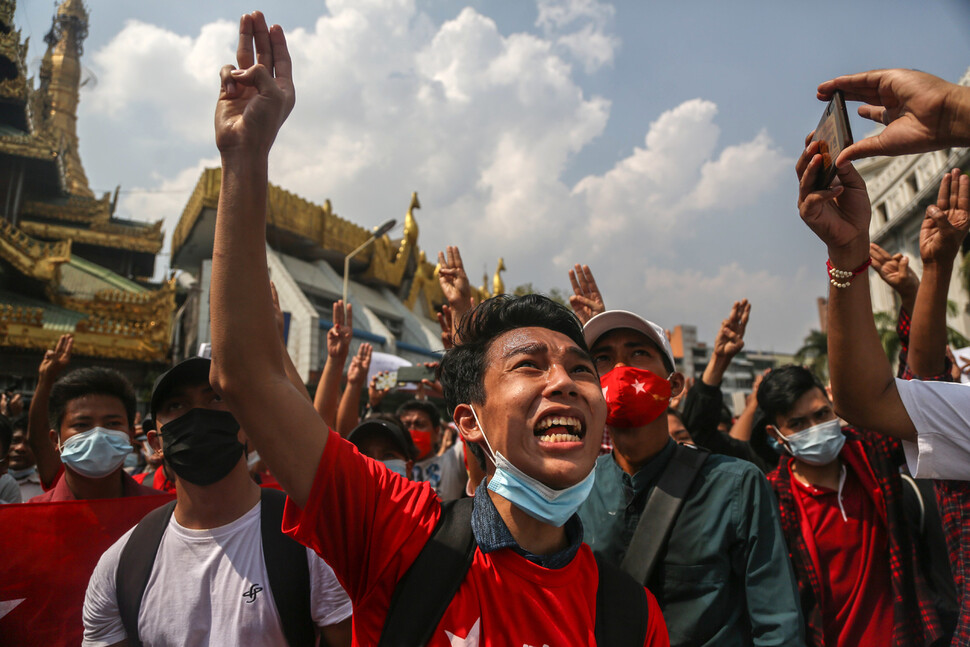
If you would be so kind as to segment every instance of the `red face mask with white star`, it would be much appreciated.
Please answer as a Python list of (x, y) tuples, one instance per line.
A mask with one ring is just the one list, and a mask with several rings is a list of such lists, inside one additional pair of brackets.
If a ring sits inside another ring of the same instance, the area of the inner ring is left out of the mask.
[(670, 382), (648, 370), (625, 366), (619, 366), (609, 371), (601, 377), (601, 384), (608, 411), (606, 423), (612, 427), (625, 428), (642, 427), (652, 422), (665, 412), (669, 405), (672, 389)]

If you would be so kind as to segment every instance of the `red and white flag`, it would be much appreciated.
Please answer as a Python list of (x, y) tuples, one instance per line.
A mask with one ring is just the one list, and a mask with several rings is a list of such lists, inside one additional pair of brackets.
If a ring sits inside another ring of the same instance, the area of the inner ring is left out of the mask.
[(171, 494), (110, 499), (0, 505), (0, 535), (4, 549), (0, 558), (0, 645), (21, 646), (42, 645), (46, 646), (79, 645), (82, 637), (82, 607), (89, 578), (102, 553), (147, 513), (173, 499)]

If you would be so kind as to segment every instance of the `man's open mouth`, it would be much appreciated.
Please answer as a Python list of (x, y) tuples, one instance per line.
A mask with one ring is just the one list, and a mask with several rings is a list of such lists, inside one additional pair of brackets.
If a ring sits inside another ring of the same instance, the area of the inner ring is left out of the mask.
[(540, 441), (553, 443), (568, 442), (580, 442), (585, 434), (585, 430), (581, 420), (571, 416), (548, 416), (539, 421), (535, 428), (534, 433)]

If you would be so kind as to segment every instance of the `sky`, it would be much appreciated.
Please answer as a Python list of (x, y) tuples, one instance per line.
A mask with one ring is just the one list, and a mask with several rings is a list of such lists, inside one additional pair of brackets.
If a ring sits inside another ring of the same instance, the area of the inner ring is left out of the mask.
[[(817, 84), (840, 74), (884, 67), (918, 68), (956, 82), (970, 66), (970, 4), (964, 0), (817, 2), (682, 0), (678, 2), (571, 0), (380, 0), (279, 1), (259, 7), (239, 2), (88, 0), (90, 27), (82, 62), (92, 80), (82, 88), (78, 127), (81, 154), (91, 187), (100, 194), (121, 185), (118, 217), (164, 222), (170, 235), (204, 167), (219, 166), (212, 122), (220, 66), (233, 62), (239, 14), (257, 8), (285, 29), (293, 61), (297, 102), (270, 155), (270, 181), (321, 205), (328, 198), (339, 215), (368, 228), (405, 214), (412, 190), (420, 193), (419, 244), (431, 258), (448, 244), (458, 244), (474, 284), (504, 256), (507, 288), (531, 281), (537, 289), (569, 288), (567, 271), (575, 262), (590, 264), (609, 308), (630, 309), (667, 328), (683, 323), (697, 326), (700, 340), (711, 341), (734, 300), (746, 297), (753, 303), (747, 348), (794, 353), (810, 329), (818, 327), (816, 299), (828, 292), (824, 247), (797, 218), (794, 162), (824, 107), (814, 96)], [(54, 4), (20, 0), (14, 20), (31, 43), (28, 59), (37, 70)], [(850, 107), (852, 129), (858, 140), (872, 127)]]

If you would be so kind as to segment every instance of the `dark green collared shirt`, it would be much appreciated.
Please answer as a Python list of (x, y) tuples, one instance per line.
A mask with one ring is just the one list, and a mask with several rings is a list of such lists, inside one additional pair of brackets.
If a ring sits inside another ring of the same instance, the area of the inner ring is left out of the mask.
[[(724, 456), (709, 455), (691, 488), (673, 528), (665, 552), (648, 585), (660, 603), (673, 646), (738, 647), (754, 645), (804, 646), (802, 623), (797, 587), (778, 519), (777, 505), (763, 474), (752, 463)], [(598, 458), (594, 488), (579, 512), (585, 531), (585, 540), (599, 556), (619, 566), (624, 556), (648, 497), (675, 450), (673, 440), (633, 476), (626, 474), (609, 454)]]

